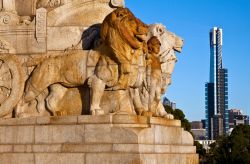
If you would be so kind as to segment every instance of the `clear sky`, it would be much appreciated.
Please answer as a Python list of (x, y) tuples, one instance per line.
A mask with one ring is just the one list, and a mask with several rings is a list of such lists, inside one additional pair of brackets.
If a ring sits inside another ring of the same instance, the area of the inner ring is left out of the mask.
[(209, 79), (209, 32), (211, 28), (215, 26), (223, 29), (223, 67), (228, 69), (229, 97), (229, 109), (234, 108), (239, 108), (246, 114), (250, 115), (250, 0), (125, 0), (126, 6), (139, 18), (144, 22), (148, 24), (157, 23), (162, 23), (171, 31), (182, 37), (185, 41), (182, 53), (177, 55), (178, 60), (172, 78), (172, 84), (165, 95), (172, 101), (176, 102), (178, 108), (183, 110), (187, 118), (191, 121), (205, 118), (205, 84)]

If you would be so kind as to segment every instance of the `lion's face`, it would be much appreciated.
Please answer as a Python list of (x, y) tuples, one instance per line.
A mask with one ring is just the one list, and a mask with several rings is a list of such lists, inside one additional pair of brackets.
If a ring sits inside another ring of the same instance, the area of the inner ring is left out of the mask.
[(183, 45), (183, 39), (173, 33), (169, 31), (161, 24), (152, 24), (154, 25), (150, 25), (149, 36), (154, 36), (158, 37), (158, 38), (161, 42), (162, 46), (161, 47), (161, 53), (162, 53), (168, 49), (172, 49), (178, 52), (181, 52)]
[(174, 51), (181, 52), (183, 45), (183, 40), (179, 37), (177, 36), (173, 33), (169, 31), (161, 24), (152, 24), (154, 25), (150, 25), (149, 33), (148, 36), (155, 36), (159, 39), (161, 43), (161, 47), (159, 55), (161, 63), (162, 77), (162, 92), (165, 92), (167, 88), (167, 86), (171, 84), (171, 76), (173, 72), (177, 59)]
[[(138, 49), (142, 47), (143, 43), (146, 39), (147, 34), (148, 30), (148, 26), (146, 25), (133, 15), (133, 14), (129, 9), (125, 8), (118, 8), (108, 15), (103, 22), (103, 23), (101, 27), (101, 38), (105, 41), (111, 42), (110, 40), (114, 41), (113, 40), (115, 39), (110, 37), (118, 37), (134, 49)], [(120, 43), (123, 44), (125, 43)]]

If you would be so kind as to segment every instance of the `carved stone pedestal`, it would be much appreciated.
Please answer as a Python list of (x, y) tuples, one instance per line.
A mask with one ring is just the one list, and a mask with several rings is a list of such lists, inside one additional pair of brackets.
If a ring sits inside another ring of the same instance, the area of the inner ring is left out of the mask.
[(106, 115), (104, 116), (81, 116), (59, 117), (44, 117), (20, 119), (12, 119), (0, 120), (0, 163), (5, 164), (70, 164), (121, 164), (139, 163), (148, 164), (165, 164), (178, 163), (194, 164), (198, 163), (198, 158), (191, 134), (183, 130), (180, 126), (180, 120), (170, 120), (159, 118), (122, 115)]

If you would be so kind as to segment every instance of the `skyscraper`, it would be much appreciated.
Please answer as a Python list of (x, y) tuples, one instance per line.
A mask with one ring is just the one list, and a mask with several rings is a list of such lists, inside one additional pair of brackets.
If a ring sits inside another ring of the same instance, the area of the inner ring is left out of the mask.
[(205, 109), (206, 115), (206, 137), (209, 139), (214, 139), (220, 135), (227, 133), (229, 128), (228, 121), (228, 73), (227, 69), (223, 68), (222, 59), (222, 41), (223, 37), (221, 28), (213, 27), (209, 33), (210, 41), (210, 63), (209, 82), (205, 84), (205, 105), (206, 111)]

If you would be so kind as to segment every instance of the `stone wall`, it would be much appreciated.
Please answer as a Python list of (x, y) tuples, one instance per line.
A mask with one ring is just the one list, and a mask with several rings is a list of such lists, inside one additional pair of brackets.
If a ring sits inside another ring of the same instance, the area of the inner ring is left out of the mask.
[(12, 119), (0, 120), (0, 159), (1, 163), (16, 164), (54, 164), (75, 163), (73, 164), (93, 163), (97, 164), (102, 163), (106, 164), (129, 163), (157, 164), (185, 163), (189, 164), (194, 163), (198, 163), (198, 155), (196, 154), (196, 149), (193, 145), (193, 139), (190, 133), (183, 130), (180, 126), (180, 120), (169, 120), (161, 118), (136, 116), (118, 115), (107, 115), (103, 116), (79, 116), (57, 117), (43, 117), (20, 119)]

